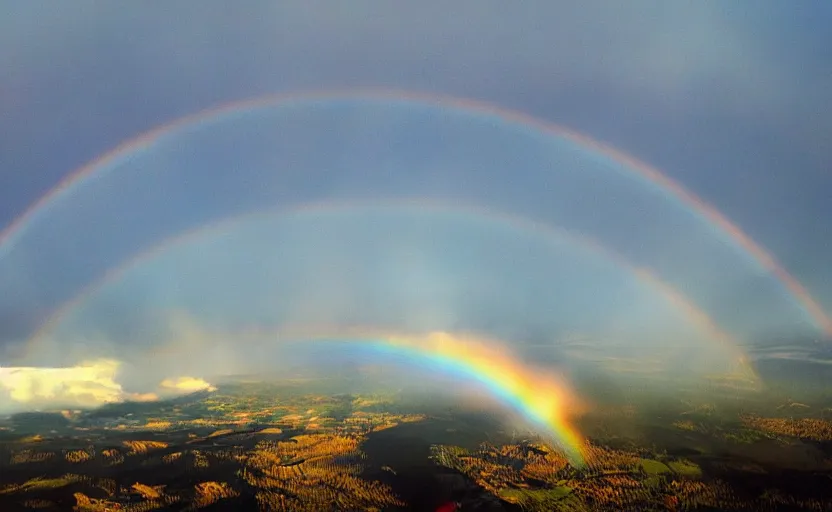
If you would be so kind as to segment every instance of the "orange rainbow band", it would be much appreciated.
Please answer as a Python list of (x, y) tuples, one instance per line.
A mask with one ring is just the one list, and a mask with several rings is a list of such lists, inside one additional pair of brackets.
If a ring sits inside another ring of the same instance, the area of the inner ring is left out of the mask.
[(442, 332), (433, 332), (423, 336), (365, 334), (347, 329), (339, 335), (332, 336), (297, 333), (294, 338), (308, 342), (338, 341), (370, 348), (382, 354), (404, 355), (408, 360), (415, 358), (452, 375), (458, 375), (477, 382), (502, 403), (516, 410), (539, 429), (539, 433), (559, 449), (574, 467), (581, 468), (586, 465), (586, 442), (581, 435), (569, 422), (568, 415), (576, 400), (565, 384), (557, 381), (550, 376), (538, 374), (517, 361), (497, 344), (470, 337), (464, 337)]

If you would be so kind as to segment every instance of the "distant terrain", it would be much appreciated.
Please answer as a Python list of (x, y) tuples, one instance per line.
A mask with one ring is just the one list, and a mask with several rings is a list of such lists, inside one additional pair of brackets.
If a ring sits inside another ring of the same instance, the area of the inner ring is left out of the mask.
[(573, 468), (559, 452), (527, 430), (510, 424), (493, 413), (460, 407), (452, 401), (405, 394), (383, 386), (374, 392), (370, 386), (296, 379), (273, 382), (241, 381), (221, 385), (217, 392), (191, 395), (167, 402), (114, 404), (96, 410), (17, 414), (2, 420), (0, 435), (0, 510), (148, 511), (153, 510), (431, 510), (448, 501), (460, 502), (463, 510), (680, 510), (832, 510), (832, 408), (782, 398), (745, 396), (716, 403), (696, 401), (694, 397), (639, 403), (604, 403), (593, 409), (576, 424), (588, 439), (587, 468)]

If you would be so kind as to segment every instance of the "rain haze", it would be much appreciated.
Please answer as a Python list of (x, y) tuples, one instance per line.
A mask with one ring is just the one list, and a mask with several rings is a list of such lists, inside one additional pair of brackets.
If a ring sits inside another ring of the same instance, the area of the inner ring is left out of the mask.
[(179, 2), (159, 10), (143, 4), (113, 5), (81, 1), (58, 5), (32, 1), (8, 5), (0, 25), (0, 353), (3, 370), (0, 411), (138, 400), (213, 388), (215, 378), (287, 367), (297, 330), (329, 338), (370, 339), (447, 332), (497, 341), (523, 364), (537, 362), (573, 379), (685, 373), (695, 378), (741, 370), (758, 382), (812, 376), (811, 387), (829, 379), (832, 290), (829, 164), (832, 160), (832, 61), (827, 27), (832, 8), (824, 2), (686, 3), (544, 2), (520, 7), (488, 2), (390, 4), (358, 1), (342, 7), (312, 1), (236, 7), (220, 2)]
[(0, 510), (470, 511), (832, 510), (832, 2), (818, 1), (436, 1), (133, 2), (0, 0)]

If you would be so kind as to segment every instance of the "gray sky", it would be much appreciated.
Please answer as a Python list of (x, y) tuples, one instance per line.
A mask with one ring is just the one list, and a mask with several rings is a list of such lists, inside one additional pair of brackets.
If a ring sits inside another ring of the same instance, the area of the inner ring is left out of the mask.
[[(720, 210), (776, 256), (826, 309), (832, 312), (832, 210), (830, 206), (832, 147), (832, 6), (827, 2), (550, 2), (407, 2), (240, 2), (137, 3), (6, 1), (0, 27), (0, 224), (6, 226), (68, 173), (126, 139), (165, 122), (223, 102), (270, 93), (364, 86), (379, 86), (441, 93), (487, 101), (570, 127), (650, 162)], [(160, 225), (174, 232), (229, 212), (195, 199), (178, 209), (150, 211), (154, 192), (165, 182), (175, 196), (197, 188), (207, 196), (229, 183), (217, 179), (200, 189), (193, 174), (183, 171), (171, 178), (146, 176), (142, 182), (113, 181), (86, 188), (63, 210), (44, 215), (16, 255), (0, 262), (0, 284), (14, 292), (0, 299), (0, 345), (17, 342), (31, 334), (50, 312), (112, 265), (146, 247)], [(596, 186), (631, 209), (583, 211), (563, 220), (579, 232), (597, 227), (592, 219), (620, 219), (594, 234), (659, 271), (733, 333), (814, 336), (803, 327), (789, 330), (802, 321), (782, 292), (741, 258), (731, 258), (719, 238), (670, 208), (656, 206), (648, 216), (657, 219), (653, 236), (678, 233), (680, 240), (636, 239), (622, 218), (637, 222), (639, 190), (604, 182), (607, 188), (588, 182), (571, 182), (557, 201), (564, 206), (577, 191)], [(118, 213), (99, 232), (82, 221), (86, 215), (103, 218), (127, 205), (146, 210), (127, 234), (120, 233)], [(538, 218), (547, 222), (546, 198), (525, 201), (521, 187), (504, 200), (516, 211), (528, 203)], [(516, 178), (494, 168), (481, 191), (509, 190)], [(314, 199), (319, 189), (311, 182), (299, 184), (297, 200)], [(735, 314), (731, 308), (753, 295), (762, 302)], [(504, 154), (526, 155), (518, 144)]]

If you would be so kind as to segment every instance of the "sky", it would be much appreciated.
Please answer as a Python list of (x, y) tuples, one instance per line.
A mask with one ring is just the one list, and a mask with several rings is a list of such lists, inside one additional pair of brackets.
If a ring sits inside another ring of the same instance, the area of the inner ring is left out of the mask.
[[(0, 226), (8, 226), (65, 176), (120, 143), (154, 127), (219, 104), (268, 94), (378, 87), (447, 95), (486, 102), (568, 127), (646, 161), (719, 210), (780, 262), (827, 312), (832, 311), (832, 214), (828, 199), (832, 183), (832, 38), (827, 34), (832, 8), (827, 2), (619, 2), (594, 0), (586, 2), (529, 2), (518, 6), (495, 2), (350, 2), (349, 7), (315, 1), (271, 3), (179, 2), (162, 8), (144, 4), (5, 2), (0, 35)], [(711, 228), (642, 184), (622, 178), (589, 152), (461, 111), (451, 114), (416, 106), (335, 102), (285, 115), (279, 112), (187, 134), (127, 164), (128, 169), (80, 188), (32, 224), (13, 252), (0, 256), (0, 284), (13, 292), (0, 297), (0, 348), (16, 346), (30, 337), (64, 303), (111, 268), (170, 236), (248, 209), (268, 207), (278, 190), (268, 179), (280, 161), (274, 146), (296, 150), (295, 157), (322, 173), (282, 188), (281, 202), (293, 204), (360, 194), (382, 197), (404, 190), (472, 202), (590, 235), (636, 266), (648, 268), (700, 306), (716, 323), (745, 344), (771, 343), (770, 354), (828, 360), (828, 346), (778, 284)], [(619, 274), (607, 276), (588, 250), (580, 250), (559, 266), (552, 263), (535, 275), (579, 277), (606, 296), (628, 290), (645, 312), (661, 307), (655, 293)], [(466, 234), (446, 238), (447, 252), (483, 242), (475, 234), (485, 221), (447, 216), (435, 226), (448, 222)], [(98, 298), (125, 298), (124, 311), (143, 310), (129, 271)], [(133, 319), (94, 316), (95, 296), (66, 325), (129, 325)], [(143, 271), (160, 291), (177, 260), (161, 256)], [(524, 311), (539, 332), (546, 310), (569, 311), (565, 302), (538, 301)], [(436, 263), (421, 284), (445, 271), (446, 281), (465, 282), (454, 268), (425, 249), (420, 256)], [(395, 167), (388, 182), (358, 168), (370, 161)], [(519, 275), (508, 287), (528, 300), (531, 278)], [(484, 303), (477, 316), (491, 318), (514, 302)], [(480, 274), (508, 273), (505, 262), (483, 262)], [(596, 302), (590, 308), (606, 329), (614, 316)], [(341, 248), (342, 264), (366, 262), (367, 256)], [(332, 229), (300, 215), (294, 229)], [(247, 181), (213, 169), (225, 162), (237, 167)], [(539, 168), (563, 169), (544, 189)], [(405, 170), (431, 167), (433, 177), (419, 180)], [(223, 145), (218, 137), (226, 127), (241, 136)], [(374, 254), (397, 262), (393, 245)], [(531, 254), (512, 233), (515, 255)], [(318, 251), (323, 240), (305, 242), (307, 251)], [(424, 232), (409, 242), (423, 248)], [(438, 132), (458, 145), (445, 148)], [(790, 349), (792, 338), (811, 343)], [(570, 298), (582, 286), (569, 284)], [(491, 296), (481, 286), (477, 300)], [(315, 297), (332, 293), (322, 286)]]

